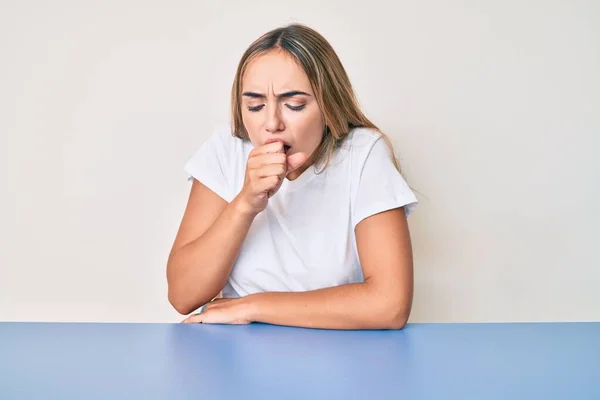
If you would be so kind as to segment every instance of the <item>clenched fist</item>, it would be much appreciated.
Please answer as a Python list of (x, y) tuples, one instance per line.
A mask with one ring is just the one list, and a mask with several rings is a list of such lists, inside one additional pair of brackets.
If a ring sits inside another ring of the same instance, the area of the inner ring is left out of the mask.
[(242, 189), (239, 195), (242, 202), (246, 204), (251, 211), (257, 214), (265, 209), (269, 198), (275, 194), (288, 174), (303, 165), (306, 161), (308, 157), (305, 153), (298, 153), (288, 156), (285, 152), (290, 148), (280, 140), (276, 139), (271, 139), (263, 145), (256, 147), (249, 154), (246, 166), (245, 181)]

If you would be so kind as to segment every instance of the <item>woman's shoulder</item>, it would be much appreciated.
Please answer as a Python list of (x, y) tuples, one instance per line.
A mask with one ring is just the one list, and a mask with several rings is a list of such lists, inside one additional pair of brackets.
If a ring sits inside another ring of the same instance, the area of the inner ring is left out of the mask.
[(227, 165), (234, 164), (238, 159), (243, 158), (246, 153), (250, 150), (251, 146), (250, 142), (234, 135), (230, 124), (226, 123), (222, 123), (214, 126), (201, 146), (201, 148), (205, 148), (203, 153), (213, 153), (213, 156), (219, 159), (222, 164)]
[(230, 125), (226, 124), (221, 124), (213, 127), (201, 142), (200, 146), (186, 163), (185, 168), (189, 175), (195, 178), (203, 183), (226, 200), (229, 201), (237, 194), (236, 189), (241, 178), (243, 180), (245, 154), (248, 146), (243, 140), (233, 135)]
[(341, 147), (349, 152), (354, 156), (363, 157), (369, 153), (373, 147), (383, 136), (381, 132), (377, 129), (368, 127), (355, 127), (350, 130)]
[(382, 139), (383, 135), (378, 129), (367, 127), (356, 127), (351, 129), (341, 146), (343, 156), (354, 164), (360, 165), (364, 163), (374, 147), (383, 145), (381, 143), (382, 141), (385, 146), (385, 141), (380, 139)]

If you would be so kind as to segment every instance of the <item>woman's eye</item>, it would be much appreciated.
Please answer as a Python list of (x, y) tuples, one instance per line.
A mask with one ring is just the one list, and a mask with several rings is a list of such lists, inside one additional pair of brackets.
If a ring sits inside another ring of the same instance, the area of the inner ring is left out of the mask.
[(306, 105), (293, 106), (293, 105), (286, 104), (287, 107), (291, 110), (295, 111), (299, 111), (305, 108)]
[(265, 105), (259, 105), (257, 106), (249, 106), (247, 107), (248, 111), (253, 112), (257, 112), (261, 110), (264, 106)]

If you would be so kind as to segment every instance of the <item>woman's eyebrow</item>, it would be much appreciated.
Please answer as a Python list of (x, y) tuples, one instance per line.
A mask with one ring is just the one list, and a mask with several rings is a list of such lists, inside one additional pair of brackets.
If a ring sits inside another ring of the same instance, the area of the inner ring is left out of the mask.
[[(275, 96), (278, 98), (288, 98), (301, 95), (304, 96), (311, 96), (308, 93), (296, 90), (292, 90), (292, 91), (285, 92)], [(252, 98), (261, 98), (263, 99), (267, 97), (263, 94), (254, 92), (245, 92), (241, 95)]]

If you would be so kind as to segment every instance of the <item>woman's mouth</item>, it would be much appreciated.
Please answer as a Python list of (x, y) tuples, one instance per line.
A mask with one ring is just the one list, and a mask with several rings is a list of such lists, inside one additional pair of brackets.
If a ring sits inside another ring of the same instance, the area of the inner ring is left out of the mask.
[(284, 143), (284, 152), (287, 154), (289, 150), (291, 147), (292, 146), (286, 145)]

